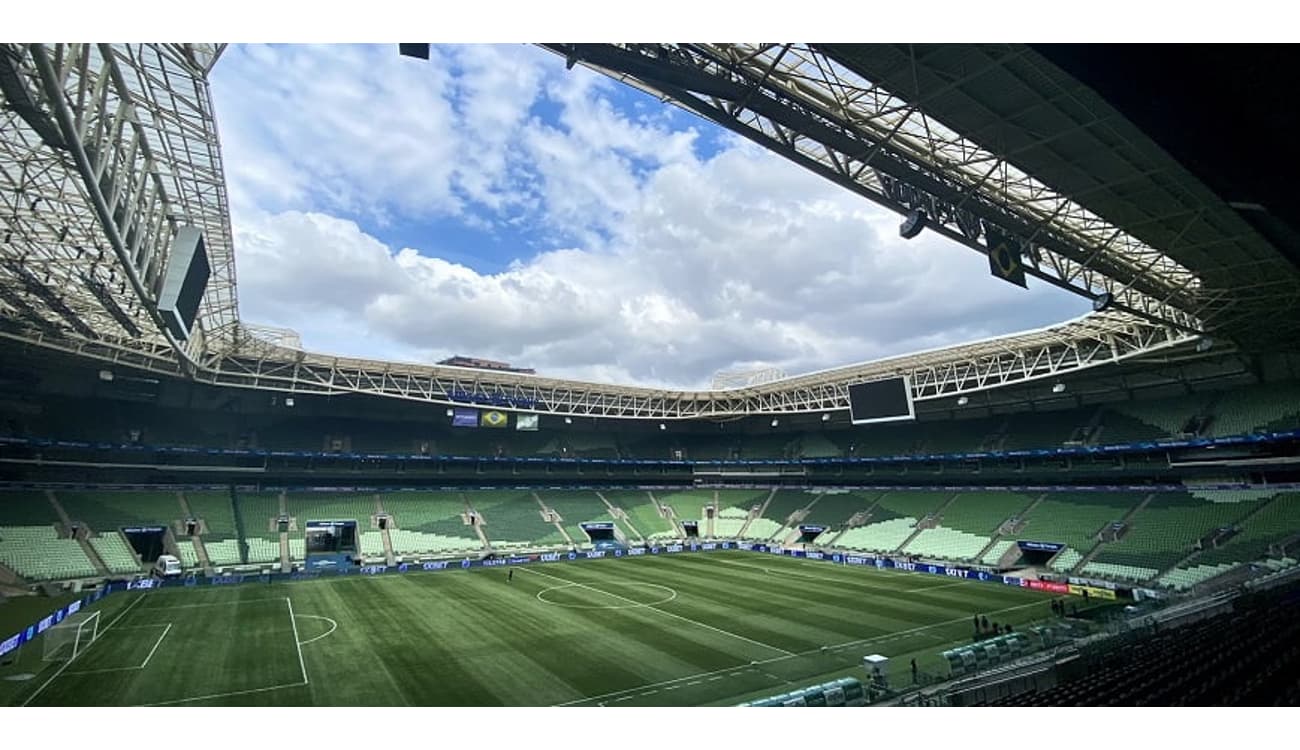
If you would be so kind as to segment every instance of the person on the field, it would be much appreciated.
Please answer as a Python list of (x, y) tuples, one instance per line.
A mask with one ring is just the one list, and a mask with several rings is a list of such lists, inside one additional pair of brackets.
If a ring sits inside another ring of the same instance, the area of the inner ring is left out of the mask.
[(913, 682), (916, 683), (918, 676), (918, 669), (916, 659), (912, 658), (910, 664)]
[(990, 627), (989, 622), (986, 616), (981, 616), (981, 622), (983, 630), (987, 631)]
[(512, 582), (513, 578), (513, 568), (509, 568), (508, 571), (508, 582)]

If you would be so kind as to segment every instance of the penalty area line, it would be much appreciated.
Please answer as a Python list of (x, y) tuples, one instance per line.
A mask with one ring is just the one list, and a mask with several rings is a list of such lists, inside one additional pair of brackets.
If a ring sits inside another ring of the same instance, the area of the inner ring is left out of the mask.
[[(25, 707), (34, 699), (69, 667), (77, 657), (85, 653), (95, 643), (93, 642), (82, 651), (75, 655), (66, 662), (31, 695), (19, 705)], [(146, 595), (141, 593), (140, 597), (127, 606), (121, 613), (100, 632), (96, 635), (95, 642), (99, 641), (110, 629), (120, 621), (137, 605), (145, 599)]]

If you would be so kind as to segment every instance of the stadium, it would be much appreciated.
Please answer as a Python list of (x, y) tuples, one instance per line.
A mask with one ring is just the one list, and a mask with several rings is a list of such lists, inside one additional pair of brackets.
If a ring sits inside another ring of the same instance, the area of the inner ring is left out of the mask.
[[(224, 44), (3, 44), (0, 57), (0, 705), (16, 706), (1031, 706), (1293, 706), (1300, 702), (1300, 233), (1288, 186), (1255, 168), (1295, 156), (1294, 119), (1252, 100), (1235, 113), (1238, 131), (1170, 125), (1191, 103), (1144, 56), (1152, 51), (996, 44), (540, 44), (554, 67), (595, 73), (719, 129), (895, 215), (904, 241), (933, 236), (985, 258), (998, 284), (1051, 287), (1084, 300), (1090, 312), (1043, 327), (794, 374), (750, 367), (719, 373), (711, 388), (681, 389), (570, 378), (472, 353), (431, 364), (343, 356), (308, 349), (297, 332), (241, 319), (236, 272), (239, 253), (210, 79), (228, 51)], [(1203, 51), (1161, 52), (1207, 88), (1250, 77), (1280, 91), (1297, 58), (1287, 51), (1234, 51), (1234, 67)], [(403, 65), (430, 68), (427, 43), (386, 50)], [(1163, 87), (1164, 118), (1138, 93)]]

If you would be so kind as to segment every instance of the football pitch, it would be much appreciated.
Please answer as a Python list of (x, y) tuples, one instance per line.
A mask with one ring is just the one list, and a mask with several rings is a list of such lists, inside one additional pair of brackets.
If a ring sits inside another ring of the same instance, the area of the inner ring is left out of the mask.
[(22, 683), (8, 682), (7, 703), (32, 706), (213, 705), (489, 706), (493, 705), (656, 706), (728, 705), (842, 676), (863, 676), (861, 658), (876, 652), (893, 658), (893, 684), (911, 685), (909, 661), (915, 657), (922, 672), (946, 674), (940, 651), (971, 639), (973, 614), (1018, 626), (1050, 619), (1049, 595), (1008, 586), (743, 552), (739, 551), (516, 566), (511, 582), (504, 567), (119, 593), (100, 601), (100, 637), (73, 660), (49, 664)]

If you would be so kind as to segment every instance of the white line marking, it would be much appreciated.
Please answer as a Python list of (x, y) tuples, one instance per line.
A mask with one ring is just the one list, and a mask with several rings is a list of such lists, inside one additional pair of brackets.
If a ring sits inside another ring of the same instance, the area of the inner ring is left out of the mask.
[[(719, 628), (670, 612), (648, 605), (643, 608), (677, 619), (735, 638), (775, 651), (791, 656), (796, 655), (792, 652)], [(525, 567), (519, 569), (532, 573), (579, 586), (598, 593), (635, 604), (640, 604), (634, 600), (604, 591), (591, 586)]]
[[(31, 695), (19, 705), (25, 707), (33, 700), (71, 665), (77, 656), (84, 654), (95, 643), (93, 642), (63, 665)], [(139, 598), (131, 603), (110, 623), (97, 636), (95, 642), (97, 642), (129, 612), (145, 598), (146, 594), (141, 594)]]
[(144, 669), (152, 658), (158, 648), (172, 628), (172, 624), (168, 623), (162, 634), (158, 639), (144, 661), (139, 668)]
[(306, 686), (309, 682), (302, 650), (293, 610), (291, 599), (286, 596), (283, 600), (287, 603), (297, 652), (303, 679), (302, 685)]
[(701, 682), (700, 680), (696, 680), (691, 682), (687, 683), (687, 686), (692, 686), (700, 684)]
[(326, 632), (313, 638), (301, 643), (300, 645), (307, 645), (323, 638), (333, 633), (338, 627), (338, 623), (334, 620), (327, 617), (312, 615), (297, 615), (297, 617), (302, 618), (317, 619), (329, 622), (332, 626)]
[[(890, 638), (901, 637), (917, 633), (925, 633), (930, 630), (961, 622), (969, 621), (966, 615), (948, 620), (895, 633), (822, 647), (816, 647), (800, 653), (754, 662), (759, 665), (784, 661), (790, 658), (815, 654), (824, 649), (833, 650), (873, 643), (880, 643)], [(565, 706), (605, 699), (626, 693), (635, 693), (646, 688), (652, 688), (687, 680), (697, 680), (707, 677), (710, 682), (723, 677), (719, 674), (736, 670), (736, 665), (728, 668), (688, 675), (672, 679), (557, 704), (554, 706)], [(1042, 605), (1042, 601), (1035, 601), (988, 612), (987, 614), (997, 614)], [(949, 640), (932, 634), (926, 634), (945, 642)], [(708, 675), (719, 675), (714, 678)]]
[(107, 668), (87, 670), (75, 670), (66, 672), (65, 675), (75, 675), (94, 674), (127, 671), (137, 671), (145, 668), (159, 645), (172, 627), (171, 622), (147, 625), (125, 626), (118, 628), (119, 632), (127, 630), (149, 629), (164, 628), (163, 632), (160, 636), (142, 664), (128, 667)]
[(140, 704), (140, 706), (162, 706), (227, 697), (265, 692), (295, 687), (302, 687), (305, 683), (301, 683), (286, 684), (268, 687), (214, 694), (196, 697), (179, 699), (168, 701), (144, 704)]

